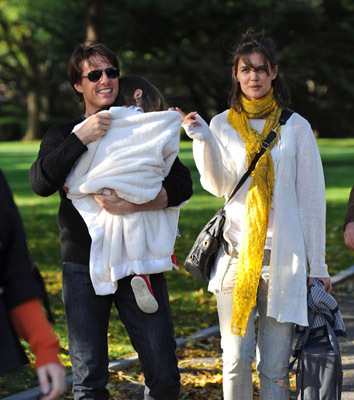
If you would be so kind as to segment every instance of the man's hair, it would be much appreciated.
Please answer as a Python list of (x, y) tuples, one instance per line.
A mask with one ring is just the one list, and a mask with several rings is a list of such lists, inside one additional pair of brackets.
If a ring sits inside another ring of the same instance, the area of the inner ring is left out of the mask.
[(68, 65), (68, 73), (69, 81), (74, 90), (76, 97), (80, 103), (84, 100), (82, 94), (76, 91), (74, 85), (81, 82), (82, 76), (82, 72), (83, 62), (89, 61), (91, 57), (95, 57), (104, 59), (108, 61), (112, 66), (119, 69), (119, 63), (117, 58), (115, 54), (105, 45), (101, 43), (84, 42), (76, 46), (70, 58)]
[(144, 112), (161, 111), (165, 109), (166, 107), (165, 99), (159, 89), (157, 88), (146, 79), (140, 76), (136, 75), (128, 75), (120, 78), (119, 83), (119, 93), (117, 99), (114, 104), (118, 106), (127, 106), (136, 105), (136, 102), (134, 98), (134, 94), (137, 89), (141, 89), (142, 91), (141, 107), (143, 108)]

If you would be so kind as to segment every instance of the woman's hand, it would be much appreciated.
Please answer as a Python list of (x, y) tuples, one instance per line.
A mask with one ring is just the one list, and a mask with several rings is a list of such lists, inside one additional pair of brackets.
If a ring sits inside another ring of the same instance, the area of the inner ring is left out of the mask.
[(119, 197), (113, 189), (107, 189), (112, 193), (108, 194), (93, 194), (93, 196), (101, 208), (111, 214), (116, 215), (124, 215), (129, 214), (140, 211), (144, 211), (161, 209), (167, 207), (168, 201), (167, 194), (166, 190), (162, 187), (159, 193), (155, 199), (143, 204), (138, 204), (132, 203)]
[(308, 279), (308, 287), (310, 287), (314, 279), (320, 279), (324, 284), (324, 288), (327, 293), (330, 293), (331, 289), (332, 291), (332, 287), (331, 283), (330, 278), (318, 278), (312, 277)]
[(40, 384), (42, 395), (41, 400), (52, 400), (57, 398), (64, 393), (66, 389), (65, 376), (65, 372), (64, 368), (60, 365), (55, 363), (49, 363), (38, 368), (37, 371), (38, 379)]
[(202, 124), (198, 121), (197, 120), (197, 112), (190, 112), (190, 113), (186, 115), (180, 108), (176, 107), (175, 106), (175, 110), (180, 113), (183, 123), (190, 125), (195, 125), (199, 126)]

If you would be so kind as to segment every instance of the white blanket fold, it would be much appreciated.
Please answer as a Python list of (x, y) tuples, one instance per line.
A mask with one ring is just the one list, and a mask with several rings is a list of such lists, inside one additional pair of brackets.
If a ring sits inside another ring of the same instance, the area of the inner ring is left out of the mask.
[[(69, 190), (68, 197), (80, 213), (87, 225), (92, 241), (90, 253), (90, 275), (96, 294), (103, 295), (114, 293), (117, 288), (117, 280), (132, 274), (149, 274), (171, 270), (173, 266), (171, 259), (176, 235), (180, 207), (134, 213), (126, 215), (112, 215), (103, 210), (93, 198), (92, 193), (102, 193), (109, 188), (115, 190), (119, 197), (137, 204), (145, 203), (156, 198), (162, 186), (162, 182), (167, 175), (178, 153), (181, 118), (177, 112), (171, 111), (144, 113), (121, 107), (113, 107), (109, 110), (112, 119), (108, 132), (98, 140), (88, 144), (88, 151), (82, 155), (68, 176), (65, 185)], [(87, 120), (73, 128), (73, 132), (80, 128)]]

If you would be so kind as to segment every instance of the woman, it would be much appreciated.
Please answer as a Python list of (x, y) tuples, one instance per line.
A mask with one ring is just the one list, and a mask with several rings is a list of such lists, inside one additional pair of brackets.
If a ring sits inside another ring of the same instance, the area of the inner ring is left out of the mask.
[[(203, 187), (214, 195), (228, 197), (247, 168), (271, 129), (277, 129), (278, 135), (259, 161), (253, 173), (226, 207), (226, 222), (224, 228), (224, 246), (220, 249), (209, 285), (209, 290), (216, 294), (223, 350), (223, 387), (225, 400), (252, 399), (252, 365), (257, 347), (257, 368), (260, 377), (261, 399), (289, 399), (288, 369), (294, 324), (308, 326), (307, 309), (307, 273), (310, 277), (309, 284), (316, 277), (323, 280), (327, 293), (332, 289), (325, 260), (325, 197), (323, 171), (317, 145), (309, 123), (297, 113), (293, 113), (285, 125), (278, 127), (280, 113), (290, 102), (289, 90), (281, 76), (272, 41), (263, 34), (247, 30), (233, 54), (231, 108), (213, 118), (209, 126), (194, 112), (186, 116), (180, 110), (187, 134), (194, 139), (193, 148), (195, 161), (200, 173)], [(257, 339), (255, 335), (255, 317), (259, 313)]]
[(0, 316), (1, 322), (0, 339), (0, 375), (15, 370), (28, 361), (13, 331), (21, 338), (27, 341), (36, 356), (36, 369), (41, 389), (43, 395), (42, 400), (50, 400), (58, 398), (66, 389), (65, 378), (65, 371), (58, 358), (59, 344), (44, 313), (40, 300), (42, 293), (41, 289), (34, 278), (27, 248), (25, 234), (19, 214), (4, 176), (0, 169), (0, 214), (1, 218), (0, 233)]

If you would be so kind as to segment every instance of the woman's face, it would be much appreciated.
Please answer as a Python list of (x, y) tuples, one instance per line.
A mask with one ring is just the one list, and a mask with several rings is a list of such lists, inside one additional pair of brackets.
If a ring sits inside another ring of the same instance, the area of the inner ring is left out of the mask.
[[(276, 78), (278, 71), (278, 65), (272, 71), (268, 61), (266, 66), (262, 54), (255, 52), (249, 55), (249, 61), (253, 68), (246, 65), (244, 61), (240, 58), (237, 68), (233, 67), (233, 75), (240, 84), (241, 89), (243, 93), (248, 100), (255, 100), (260, 98), (267, 94), (271, 87), (272, 81)], [(267, 68), (270, 73), (267, 75)]]

